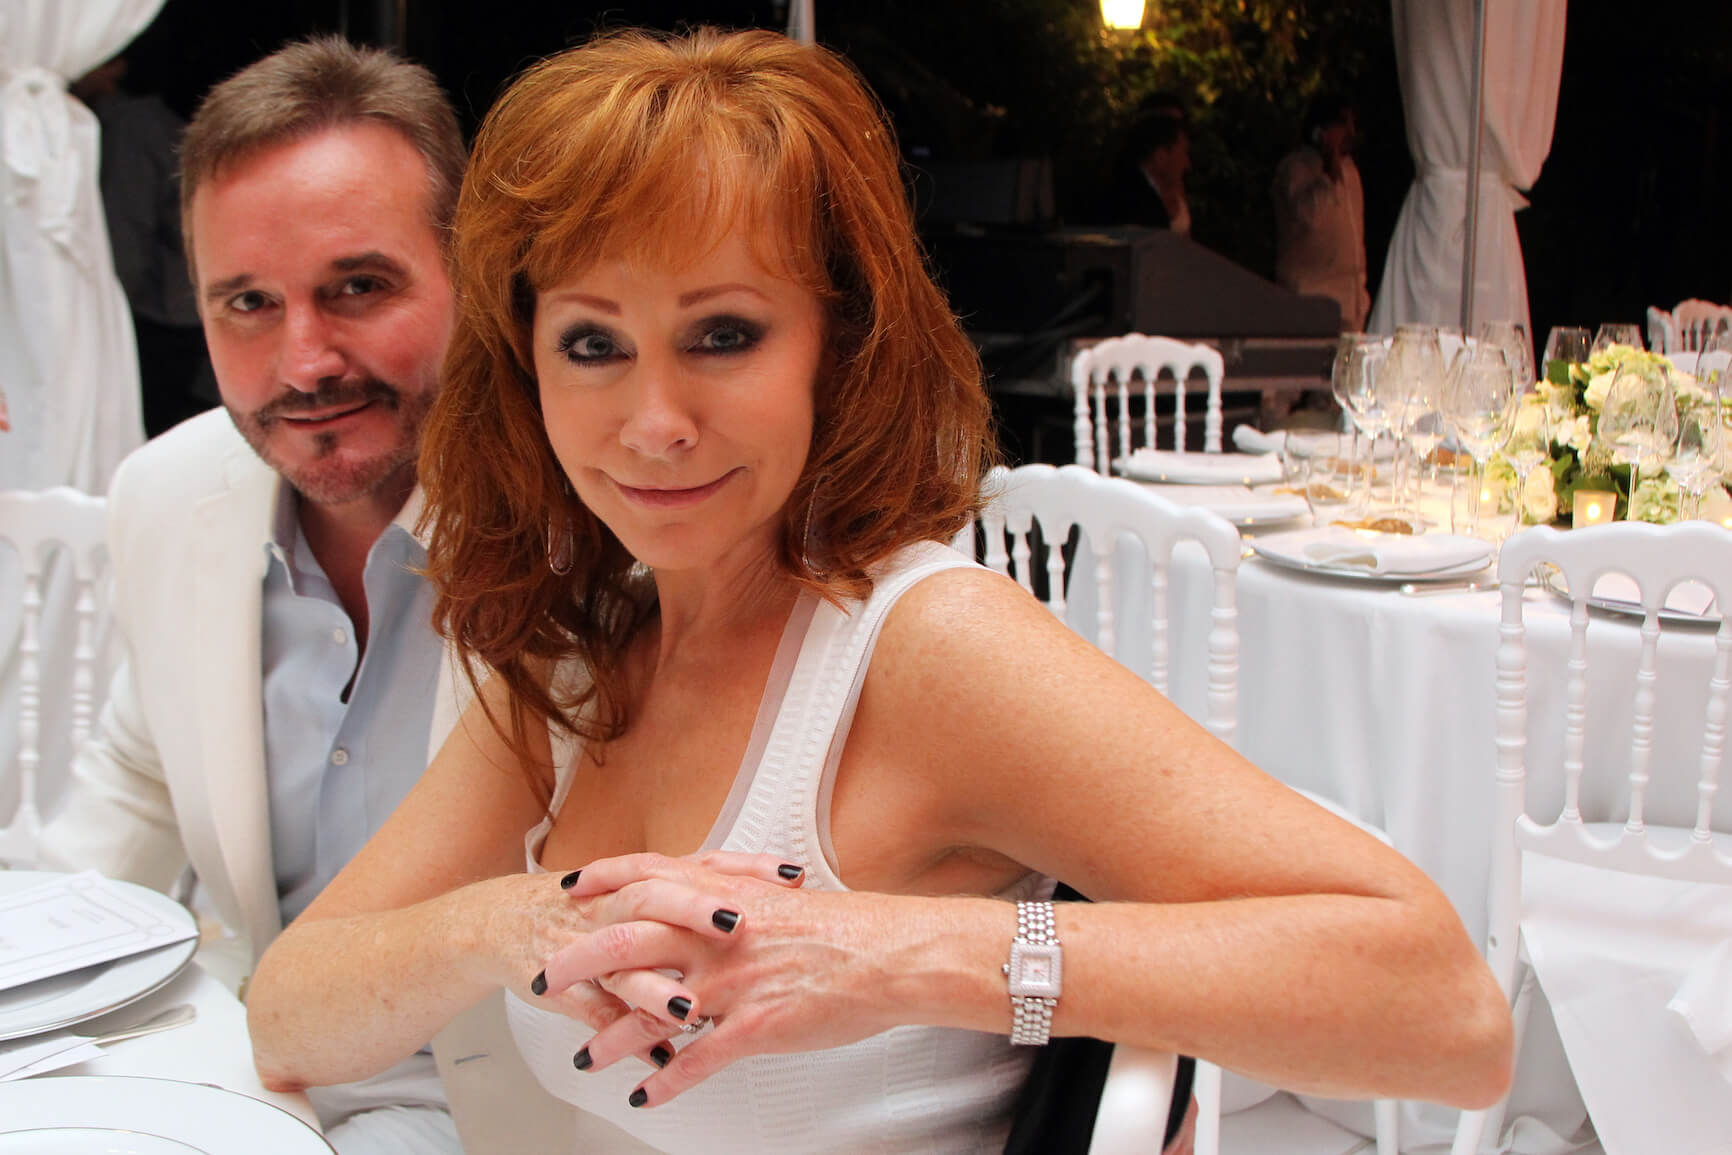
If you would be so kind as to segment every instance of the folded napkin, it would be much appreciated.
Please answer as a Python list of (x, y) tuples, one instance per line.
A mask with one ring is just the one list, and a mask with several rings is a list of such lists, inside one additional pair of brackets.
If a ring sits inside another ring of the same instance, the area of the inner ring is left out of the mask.
[(1725, 939), (1689, 972), (1666, 1009), (1679, 1017), (1728, 1082), (1732, 1082), (1732, 939)]
[(1278, 453), (1282, 451), (1286, 437), (1286, 431), (1277, 431), (1273, 433), (1264, 433), (1248, 425), (1240, 424), (1233, 429), (1231, 439), (1235, 447), (1243, 452), (1253, 454)]
[[(1310, 429), (1278, 430), (1271, 432), (1262, 432), (1249, 425), (1241, 424), (1232, 430), (1231, 439), (1236, 448), (1246, 454), (1278, 454), (1284, 451), (1290, 438), (1305, 438), (1314, 442), (1321, 438), (1339, 438), (1339, 453), (1344, 456), (1353, 450), (1353, 439), (1351, 433), (1339, 433), (1329, 430)], [(1395, 451), (1392, 440), (1379, 438), (1373, 456), (1376, 461), (1391, 460)], [(1357, 450), (1362, 460), (1366, 450), (1366, 441), (1361, 437)]]
[[(1492, 555), (1492, 545), (1476, 538), (1444, 534), (1409, 535), (1380, 533), (1332, 526), (1305, 532), (1305, 539), (1293, 541), (1303, 559), (1312, 564), (1361, 569), (1381, 575), (1420, 575), (1467, 567), (1476, 562), (1489, 563)], [(1297, 539), (1300, 535), (1285, 535)]]
[(1230, 485), (1252, 485), (1282, 481), (1283, 472), (1280, 460), (1276, 456), (1239, 453), (1212, 453), (1151, 450), (1145, 447), (1133, 451), (1128, 458), (1115, 459), (1114, 466), (1123, 476), (1137, 480), (1173, 484)]

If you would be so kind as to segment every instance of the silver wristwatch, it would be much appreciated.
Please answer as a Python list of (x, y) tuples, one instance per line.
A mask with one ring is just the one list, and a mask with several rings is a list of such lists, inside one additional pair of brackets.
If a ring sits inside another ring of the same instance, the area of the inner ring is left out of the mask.
[(1009, 962), (1002, 968), (1007, 977), (1013, 1012), (1013, 1025), (1009, 1041), (1018, 1045), (1043, 1045), (1048, 1041), (1053, 1012), (1061, 992), (1062, 966), (1061, 945), (1057, 937), (1052, 903), (1041, 901), (1018, 902), (1018, 932), (1011, 946)]

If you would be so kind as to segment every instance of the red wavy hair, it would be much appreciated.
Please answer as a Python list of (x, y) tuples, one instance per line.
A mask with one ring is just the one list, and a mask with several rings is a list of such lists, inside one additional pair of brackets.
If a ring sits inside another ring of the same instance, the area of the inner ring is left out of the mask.
[[(909, 542), (950, 539), (977, 511), (980, 476), (991, 460), (990, 417), (978, 357), (924, 266), (893, 140), (881, 110), (858, 76), (836, 55), (762, 30), (727, 34), (705, 29), (680, 37), (616, 33), (550, 58), (522, 75), (487, 114), (459, 195), (454, 241), (459, 317), (445, 366), (445, 384), (425, 429), (420, 467), (433, 520), (428, 569), (437, 589), (436, 624), (462, 651), (506, 679), (515, 707), (514, 746), (532, 715), (600, 742), (623, 732), (630, 715), (620, 660), (633, 633), (654, 610), (628, 575), (633, 560), (614, 535), (575, 498), (544, 436), (529, 338), (537, 291), (605, 258), (677, 264), (743, 228), (768, 266), (817, 293), (827, 307), (825, 369), (815, 387), (815, 424), (807, 462), (782, 512), (780, 560), (793, 579), (832, 598), (861, 596), (870, 589), (872, 567)], [(571, 533), (575, 564), (565, 577), (548, 567), (549, 529)], [(588, 674), (578, 687), (551, 687), (548, 669), (574, 657)], [(691, 235), (692, 220), (707, 222), (704, 236)]]

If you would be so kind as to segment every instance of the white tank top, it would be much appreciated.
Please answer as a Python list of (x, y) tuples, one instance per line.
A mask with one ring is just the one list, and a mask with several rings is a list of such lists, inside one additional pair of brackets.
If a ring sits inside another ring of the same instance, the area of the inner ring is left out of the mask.
[[(666, 1152), (699, 1155), (812, 1155), (816, 1152), (955, 1155), (1002, 1152), (1012, 1105), (1035, 1055), (1032, 1048), (1012, 1048), (1005, 1035), (918, 1026), (899, 1027), (844, 1047), (792, 1054), (756, 1056), (736, 1063), (662, 1107), (631, 1109), (626, 1100), (650, 1068), (626, 1059), (602, 1071), (577, 1072), (571, 1059), (594, 1033), (583, 1024), (507, 994), (508, 1020), (528, 1066), (547, 1091)], [(904, 548), (877, 572), (870, 598), (841, 608), (807, 593), (800, 598), (780, 643), (742, 768), (704, 847), (775, 854), (806, 868), (804, 887), (842, 891), (828, 832), (829, 792), (879, 628), (890, 608), (909, 587), (935, 572), (974, 564), (955, 551), (932, 542)], [(560, 742), (553, 812), (563, 803), (579, 753), (572, 742)], [(1050, 896), (1053, 880), (1030, 874), (1002, 895), (1011, 899)], [(552, 820), (545, 820), (525, 836), (529, 870), (540, 871), (538, 855)]]

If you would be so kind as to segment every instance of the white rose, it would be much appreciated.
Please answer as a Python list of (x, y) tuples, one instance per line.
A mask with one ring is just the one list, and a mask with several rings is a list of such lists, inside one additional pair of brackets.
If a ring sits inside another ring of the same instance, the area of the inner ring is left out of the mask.
[(1579, 455), (1586, 450), (1591, 440), (1591, 424), (1589, 415), (1583, 414), (1570, 419), (1559, 429), (1554, 432), (1554, 440), (1569, 447)]
[(1518, 411), (1514, 434), (1518, 436), (1538, 437), (1544, 424), (1545, 414), (1543, 405), (1536, 400), (1524, 400)]
[(1530, 524), (1546, 524), (1557, 518), (1558, 506), (1553, 476), (1549, 468), (1537, 467), (1529, 474), (1522, 496), (1523, 522)]
[(1600, 410), (1611, 387), (1616, 370), (1608, 370), (1591, 377), (1583, 394), (1583, 402), (1589, 408), (1596, 411)]

